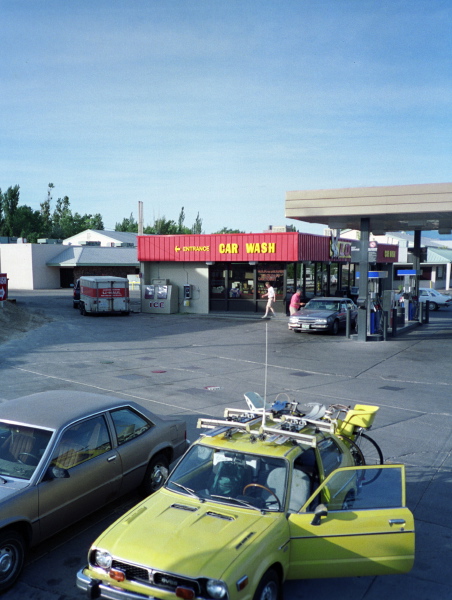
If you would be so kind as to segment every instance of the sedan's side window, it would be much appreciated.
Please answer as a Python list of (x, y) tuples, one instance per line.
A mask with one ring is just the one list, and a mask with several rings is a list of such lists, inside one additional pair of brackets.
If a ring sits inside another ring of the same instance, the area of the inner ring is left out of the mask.
[(65, 431), (57, 448), (54, 454), (51, 465), (66, 469), (69, 469), (81, 463), (97, 456), (111, 449), (112, 446), (104, 416), (99, 416), (94, 418), (82, 421), (72, 426)]
[(119, 446), (137, 437), (150, 429), (154, 425), (152, 423), (131, 409), (127, 408), (123, 408), (111, 412), (111, 416), (113, 421)]
[(339, 448), (331, 437), (323, 440), (318, 443), (318, 448), (320, 455), (322, 466), (323, 464), (324, 477), (326, 477), (336, 469), (340, 467), (342, 462), (342, 454)]

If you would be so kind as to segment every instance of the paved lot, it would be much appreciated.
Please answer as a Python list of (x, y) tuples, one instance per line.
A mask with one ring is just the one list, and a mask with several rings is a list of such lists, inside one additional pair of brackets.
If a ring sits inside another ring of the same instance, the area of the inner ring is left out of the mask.
[[(297, 334), (288, 331), (285, 315), (266, 321), (251, 316), (247, 318), (182, 315), (155, 316), (138, 313), (125, 317), (82, 317), (73, 309), (70, 290), (28, 292), (9, 292), (19, 305), (52, 314), (54, 321), (0, 346), (0, 401), (31, 393), (53, 389), (79, 389), (147, 400), (152, 411), (162, 415), (178, 415), (187, 418), (190, 439), (197, 437), (195, 426), (199, 415), (221, 416), (225, 406), (243, 406), (243, 392), (256, 391), (271, 401), (282, 392), (301, 402), (375, 403), (382, 406), (371, 433), (381, 446), (388, 461), (403, 462), (408, 466), (407, 501), (416, 518), (417, 550), (415, 567), (409, 575), (399, 576), (290, 582), (285, 585), (285, 600), (314, 597), (318, 600), (380, 600), (384, 598), (423, 600), (452, 597), (452, 585), (449, 575), (452, 552), (451, 466), (452, 394), (452, 309), (431, 314), (430, 323), (387, 342), (362, 343), (339, 337)], [(64, 532), (34, 550), (19, 584), (3, 597), (7, 600), (74, 600), (84, 597), (75, 587), (75, 573), (84, 563), (89, 544), (100, 532), (139, 498), (132, 495), (108, 507), (102, 507), (88, 520)], [(266, 353), (268, 377), (265, 387)]]

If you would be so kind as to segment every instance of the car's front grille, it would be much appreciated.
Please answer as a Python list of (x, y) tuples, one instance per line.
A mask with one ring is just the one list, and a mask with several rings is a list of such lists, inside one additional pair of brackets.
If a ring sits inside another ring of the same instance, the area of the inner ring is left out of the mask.
[(131, 580), (136, 580), (143, 581), (149, 583), (150, 579), (148, 570), (142, 567), (136, 566), (121, 562), (122, 561), (113, 560), (112, 564), (112, 568), (119, 569), (125, 573), (126, 579)]
[(198, 582), (195, 580), (186, 578), (173, 574), (154, 570), (122, 562), (123, 561), (113, 560), (112, 567), (120, 570), (124, 572), (127, 580), (150, 584), (156, 587), (175, 592), (177, 587), (188, 587), (194, 589), (196, 596), (199, 596), (201, 591)]

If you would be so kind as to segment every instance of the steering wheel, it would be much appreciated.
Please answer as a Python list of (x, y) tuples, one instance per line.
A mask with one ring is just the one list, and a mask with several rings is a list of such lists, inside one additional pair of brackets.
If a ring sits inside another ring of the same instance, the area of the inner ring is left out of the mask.
[(262, 489), (266, 491), (271, 495), (274, 496), (278, 504), (278, 509), (281, 510), (281, 507), (279, 499), (275, 492), (273, 491), (269, 488), (261, 484), (257, 483), (250, 483), (245, 486), (242, 492), (243, 495), (247, 495), (245, 493), (248, 488), (253, 487), (257, 487)]
[(38, 457), (33, 454), (26, 452), (22, 452), (18, 454), (17, 460), (22, 464), (27, 464), (20, 458), (23, 457), (29, 457), (33, 458), (36, 462), (36, 465), (32, 465), (35, 466), (39, 463), (39, 457)]

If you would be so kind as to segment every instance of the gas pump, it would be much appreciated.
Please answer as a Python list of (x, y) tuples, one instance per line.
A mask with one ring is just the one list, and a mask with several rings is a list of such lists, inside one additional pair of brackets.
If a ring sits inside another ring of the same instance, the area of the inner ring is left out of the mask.
[(418, 307), (417, 275), (420, 273), (415, 270), (411, 269), (405, 270), (398, 270), (396, 275), (404, 277), (403, 288), (402, 294), (399, 300), (399, 305), (405, 309), (405, 320), (410, 321), (415, 320), (417, 315)]
[(368, 334), (375, 334), (381, 332), (383, 327), (383, 307), (380, 295), (380, 277), (382, 272), (369, 272), (368, 291), (369, 289), (368, 298)]
[[(383, 329), (383, 303), (380, 294), (380, 280), (388, 277), (388, 271), (368, 271), (368, 295), (367, 299), (363, 299), (367, 310), (367, 334), (374, 334), (381, 333)], [(357, 278), (359, 278), (359, 273), (357, 273)]]

